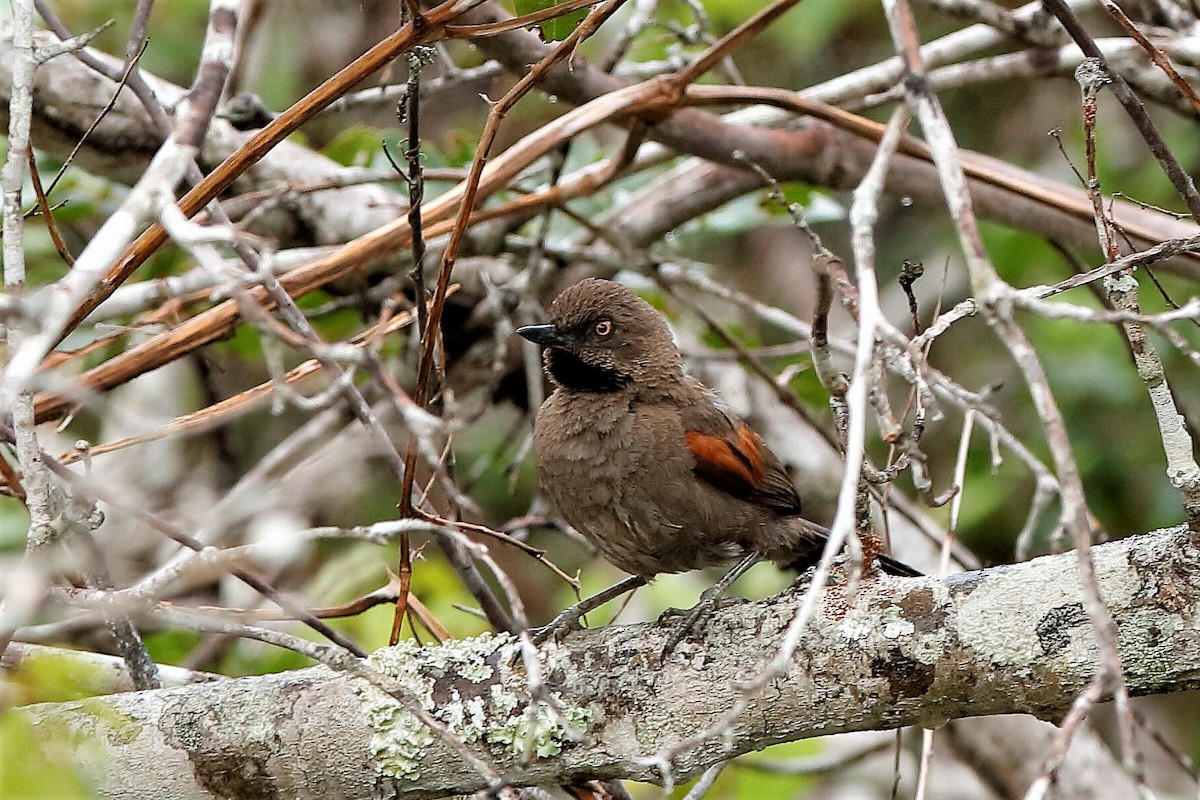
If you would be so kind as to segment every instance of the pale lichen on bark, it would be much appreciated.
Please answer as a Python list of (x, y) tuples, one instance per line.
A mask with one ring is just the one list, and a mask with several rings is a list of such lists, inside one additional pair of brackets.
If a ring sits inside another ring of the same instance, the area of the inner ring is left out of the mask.
[[(422, 648), (408, 641), (376, 651), (369, 660), (374, 667), (392, 677), (455, 736), (468, 745), (481, 746), (500, 761), (537, 759), (558, 755), (568, 742), (578, 742), (591, 726), (604, 718), (597, 704), (575, 706), (560, 691), (546, 689), (546, 699), (531, 697), (523, 676), (517, 668), (521, 665), (518, 640), (506, 634), (485, 635)], [(357, 679), (354, 685), (372, 729), (370, 751), (382, 775), (414, 781), (421, 777), (420, 763), (438, 737), (395, 699), (364, 679)]]
[[(801, 600), (803, 581), (775, 598), (723, 607), (712, 616), (701, 639), (685, 640), (665, 660), (661, 653), (678, 620), (579, 631), (540, 648), (542, 687), (531, 693), (519, 645), (508, 636), (490, 636), (422, 648), (409, 644), (376, 653), (372, 665), (401, 683), (423, 708), (513, 784), (557, 785), (579, 776), (663, 781), (655, 756), (668, 751), (671, 775), (681, 781), (724, 759), (780, 742), (831, 733), (913, 725), (937, 726), (952, 718), (1018, 712), (1055, 720), (1093, 680), (1099, 667), (1094, 636), (1084, 610), (1074, 552), (1015, 565), (942, 578), (867, 580), (851, 595), (843, 581), (829, 587), (787, 670), (764, 689), (734, 723), (693, 748), (672, 752), (676, 744), (717, 723), (768, 660)], [(106, 796), (149, 797), (163, 785), (178, 786), (177, 797), (433, 797), (482, 789), (488, 782), (442, 735), (414, 729), (410, 712), (360, 678), (321, 667), (289, 673), (17, 709), (13, 712), (69, 746)], [(1181, 528), (1094, 547), (1102, 596), (1118, 624), (1119, 645), (1129, 687), (1137, 694), (1200, 688), (1200, 553)]]

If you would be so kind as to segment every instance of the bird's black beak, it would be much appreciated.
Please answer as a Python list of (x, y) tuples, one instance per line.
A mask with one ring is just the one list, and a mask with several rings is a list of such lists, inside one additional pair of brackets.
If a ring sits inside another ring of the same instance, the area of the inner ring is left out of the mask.
[(538, 325), (529, 325), (518, 328), (516, 332), (525, 339), (545, 348), (569, 349), (570, 342), (569, 337), (564, 334), (553, 324), (540, 324)]

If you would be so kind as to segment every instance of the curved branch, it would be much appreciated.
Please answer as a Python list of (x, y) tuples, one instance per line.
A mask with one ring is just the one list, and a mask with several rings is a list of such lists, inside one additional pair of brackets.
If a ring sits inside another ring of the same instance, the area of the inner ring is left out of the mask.
[[(694, 156), (712, 163), (686, 161), (671, 173), (694, 176), (688, 190), (667, 195), (661, 178), (638, 194), (647, 201), (640, 208), (628, 203), (621, 221), (628, 220), (641, 241), (660, 234), (685, 213), (701, 213), (762, 186), (762, 179), (745, 165), (756, 164), (778, 180), (797, 180), (828, 188), (851, 189), (860, 181), (874, 154), (878, 135), (855, 125), (851, 114), (826, 106), (832, 118), (819, 120), (809, 117), (787, 130), (752, 124), (735, 124), (698, 108), (681, 108), (652, 125), (645, 135), (676, 152)], [(970, 182), (971, 197), (979, 216), (1081, 246), (1094, 244), (1094, 229), (1087, 198), (1082, 191), (982, 154), (959, 150), (965, 161), (977, 174)], [(627, 87), (622, 80), (578, 59), (548, 71), (539, 86), (543, 91), (575, 106)], [(1196, 226), (1126, 201), (1114, 201), (1112, 214), (1138, 247), (1152, 246), (1162, 240), (1196, 235)], [(887, 183), (888, 191), (909, 196), (919, 203), (944, 204), (935, 169), (927, 158), (902, 155), (893, 160)], [(474, 42), (484, 53), (517, 74), (546, 55), (547, 47), (527, 31), (515, 30)], [(496, 22), (509, 16), (493, 2), (484, 2), (461, 17), (468, 22)], [(1200, 258), (1191, 253), (1173, 263), (1192, 278), (1200, 273)], [(802, 93), (791, 93), (796, 106), (808, 105), (811, 114), (824, 105), (806, 100)], [(780, 101), (788, 92), (757, 88)], [(700, 189), (701, 199), (691, 199), (693, 189)], [(677, 203), (690, 210), (674, 212)]]
[[(655, 781), (686, 779), (729, 757), (780, 742), (833, 733), (913, 725), (936, 726), (954, 718), (1021, 712), (1055, 719), (1098, 673), (1097, 646), (1084, 611), (1073, 552), (1004, 567), (941, 578), (875, 580), (847, 598), (844, 585), (831, 585), (786, 674), (769, 685), (734, 726), (686, 753), (673, 747), (721, 718), (759, 667), (774, 656), (774, 644), (799, 605), (803, 592), (793, 589), (769, 600), (726, 608), (713, 615), (703, 642), (685, 642), (660, 664), (663, 645), (673, 631), (672, 622), (586, 629), (541, 650), (546, 695), (531, 705), (515, 640), (501, 635), (424, 648), (405, 645), (376, 652), (375, 666), (395, 676), (437, 718), (505, 771), (506, 779), (518, 784), (554, 785), (582, 778), (615, 777)], [(422, 729), (407, 712), (361, 680), (320, 667), (275, 675), (18, 709), (14, 713), (49, 739), (77, 743), (73, 757), (105, 795), (130, 796), (150, 786), (172, 786), (173, 796), (265, 796), (266, 791), (293, 797), (432, 797), (484, 789), (484, 780), (446, 744)], [(1119, 645), (1130, 691), (1139, 694), (1173, 692), (1200, 687), (1200, 631), (1191, 620), (1200, 598), (1200, 552), (1180, 528), (1097, 546), (1094, 551), (1102, 593), (1119, 628)]]

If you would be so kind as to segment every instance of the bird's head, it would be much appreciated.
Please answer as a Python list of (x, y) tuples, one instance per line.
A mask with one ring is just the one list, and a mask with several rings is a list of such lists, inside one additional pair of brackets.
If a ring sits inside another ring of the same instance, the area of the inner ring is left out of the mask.
[(631, 385), (638, 386), (655, 383), (681, 374), (681, 358), (664, 318), (650, 305), (627, 288), (612, 281), (590, 278), (571, 286), (558, 295), (551, 305), (548, 324), (524, 326), (516, 331), (523, 337), (545, 348), (545, 367), (554, 383), (570, 390), (586, 392), (614, 392)]

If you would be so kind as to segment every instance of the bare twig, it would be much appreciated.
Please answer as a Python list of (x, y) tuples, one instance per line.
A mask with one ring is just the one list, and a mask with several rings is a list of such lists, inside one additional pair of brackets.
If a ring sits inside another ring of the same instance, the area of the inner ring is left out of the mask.
[[(1133, 320), (1121, 324), (1121, 328), (1130, 348), (1139, 376), (1146, 385), (1157, 423), (1167, 462), (1167, 476), (1173, 486), (1181, 492), (1189, 528), (1200, 537), (1200, 468), (1193, 455), (1194, 444), (1176, 404), (1162, 361), (1142, 324)], [(1096, 132), (1097, 94), (1106, 81), (1100, 64), (1085, 62), (1076, 73), (1082, 90), (1087, 175), (1086, 186), (1093, 203), (1099, 243), (1109, 262), (1117, 261), (1119, 254), (1113, 224), (1105, 212), (1096, 167)], [(1140, 314), (1139, 286), (1131, 271), (1126, 270), (1105, 278), (1105, 290), (1113, 308), (1128, 314)]]
[(1056, 17), (1086, 56), (1096, 59), (1110, 80), (1114, 94), (1127, 112), (1155, 158), (1190, 211), (1193, 220), (1200, 222), (1200, 196), (1191, 177), (1182, 167), (1163, 139), (1158, 129), (1125, 79), (1111, 68), (1092, 38), (1083, 27), (1071, 9), (1061, 0), (1043, 0), (1047, 9)]
[[(31, 0), (14, 0), (12, 31), (14, 56), (6, 158), (0, 176), (0, 188), (2, 192), (3, 266), (5, 292), (18, 299), (23, 295), (26, 287), (26, 263), (24, 249), (24, 217), (22, 211), (22, 189), (25, 165), (33, 156), (30, 138), (36, 60), (33, 33), (33, 8)], [(32, 386), (0, 386), (0, 408), (11, 412), (13, 440), (23, 483), (21, 489), (30, 520), (25, 539), (25, 561), (38, 548), (50, 541), (65, 527), (55, 506), (55, 487), (43, 459), (36, 427)], [(21, 347), (30, 339), (20, 323), (7, 327), (6, 342), (10, 354)], [(8, 644), (12, 629), (0, 623), (0, 656)], [(0, 621), (10, 616), (9, 607), (16, 599), (0, 598)], [(27, 612), (38, 604), (24, 597)]]
[[(108, 490), (95, 482), (80, 476), (43, 454), (51, 470), (56, 474), (84, 492), (117, 508), (121, 508), (177, 543), (197, 552), (204, 550), (203, 544), (179, 528), (144, 510), (130, 507)], [(304, 608), (273, 588), (259, 576), (250, 571), (235, 568), (231, 573), (263, 595), (287, 610), (297, 618), (348, 652), (361, 657), (366, 655), (356, 644), (309, 613)]]
[(1127, 32), (1150, 57), (1154, 62), (1170, 79), (1172, 83), (1197, 112), (1200, 112), (1200, 99), (1191, 85), (1178, 72), (1165, 53), (1151, 42), (1116, 3), (1111, 0), (1102, 0), (1103, 7)]
[[(395, 32), (328, 80), (257, 133), (240, 149), (211, 172), (178, 202), (185, 215), (194, 214), (291, 132), (318, 113), (349, 88), (411, 46), (439, 38), (446, 22), (469, 9), (475, 2), (448, 0), (424, 15), (422, 29), (415, 32), (411, 24)], [(111, 235), (93, 239), (103, 243), (103, 250), (97, 246), (84, 262), (84, 267), (72, 271), (73, 278), (63, 286), (53, 313), (44, 323), (44, 333), (15, 354), (5, 374), (7, 382), (23, 382), (50, 348), (95, 308), (167, 239), (162, 226), (153, 226), (139, 237), (125, 253), (120, 251), (132, 235), (130, 224), (136, 215), (111, 217)], [(139, 184), (151, 182), (156, 186), (184, 167), (170, 151), (160, 151), (157, 168), (149, 170)]]
[[(609, 0), (604, 5), (591, 11), (579, 26), (544, 59), (519, 80), (491, 110), (480, 139), (446, 249), (443, 253), (429, 316), (429, 323), (423, 334), (414, 395), (415, 401), (424, 408), (431, 398), (431, 383), (435, 356), (440, 338), (441, 319), (453, 269), (475, 206), (485, 165), (500, 125), (508, 110), (533, 87), (545, 72), (573, 52), (578, 43), (589, 36), (623, 4), (626, 0)], [(416, 452), (410, 449), (405, 460), (404, 480), (400, 499), (402, 516), (411, 516), (415, 511), (412, 498)], [(399, 623), (393, 622), (393, 636), (398, 635)], [(504, 616), (497, 616), (493, 623), (506, 621)]]

